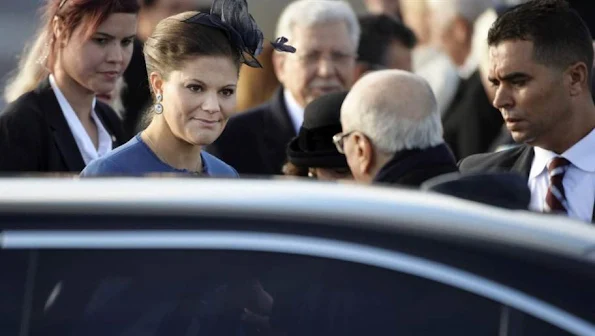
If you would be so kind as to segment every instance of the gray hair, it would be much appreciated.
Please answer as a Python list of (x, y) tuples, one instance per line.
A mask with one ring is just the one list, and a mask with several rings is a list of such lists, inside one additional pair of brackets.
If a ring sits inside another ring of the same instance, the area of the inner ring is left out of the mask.
[(396, 70), (383, 70), (367, 74), (355, 84), (345, 100), (341, 112), (341, 120), (344, 132), (359, 131), (365, 134), (371, 141), (377, 150), (386, 153), (393, 153), (407, 149), (423, 149), (436, 146), (444, 142), (442, 124), (436, 100), (428, 83), (421, 77), (404, 71)]
[(356, 14), (350, 5), (346, 2), (342, 0), (298, 0), (291, 3), (283, 10), (278, 21), (276, 32), (276, 36), (282, 36), (287, 37), (291, 45), (293, 31), (295, 26), (310, 27), (314, 25), (340, 21), (344, 21), (347, 25), (351, 40), (355, 49), (358, 46), (360, 37), (360, 28)]

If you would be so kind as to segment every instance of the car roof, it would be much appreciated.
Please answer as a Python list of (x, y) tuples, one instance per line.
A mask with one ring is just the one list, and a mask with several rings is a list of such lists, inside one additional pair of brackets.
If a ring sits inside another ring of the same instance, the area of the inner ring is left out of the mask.
[(327, 183), (318, 181), (280, 180), (177, 178), (8, 178), (0, 180), (0, 214), (36, 213), (75, 214), (161, 215), (166, 216), (234, 216), (275, 219), (279, 222), (301, 220), (319, 222), (327, 220), (336, 226), (357, 226), (364, 229), (446, 236), (519, 246), (584, 259), (595, 249), (595, 229), (592, 225), (563, 217), (502, 209), (443, 195), (415, 190), (374, 186), (364, 186), (351, 183)]

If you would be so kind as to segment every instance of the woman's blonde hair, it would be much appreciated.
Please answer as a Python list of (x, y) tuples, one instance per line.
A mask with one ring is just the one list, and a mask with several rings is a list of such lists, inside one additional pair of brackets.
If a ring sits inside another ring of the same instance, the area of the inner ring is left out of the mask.
[(26, 46), (23, 53), (24, 57), (20, 59), (17, 69), (13, 73), (7, 82), (3, 95), (6, 102), (10, 103), (14, 101), (23, 94), (32, 90), (46, 77), (50, 74), (49, 70), (43, 63), (44, 53), (49, 51), (48, 40), (48, 33), (46, 29), (40, 29), (37, 34), (34, 43)]

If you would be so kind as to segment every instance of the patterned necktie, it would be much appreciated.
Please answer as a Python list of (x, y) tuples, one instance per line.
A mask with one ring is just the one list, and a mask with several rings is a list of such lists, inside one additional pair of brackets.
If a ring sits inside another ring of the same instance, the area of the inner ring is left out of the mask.
[(556, 157), (547, 166), (550, 183), (546, 196), (544, 212), (567, 214), (568, 210), (568, 206), (563, 185), (562, 182), (565, 174), (569, 167), (570, 163), (568, 160), (562, 157)]

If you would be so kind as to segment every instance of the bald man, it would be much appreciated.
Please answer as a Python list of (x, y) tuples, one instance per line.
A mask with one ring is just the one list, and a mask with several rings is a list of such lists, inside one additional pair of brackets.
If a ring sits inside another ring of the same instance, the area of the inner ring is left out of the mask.
[(442, 125), (435, 98), (428, 83), (420, 76), (401, 70), (384, 70), (371, 73), (361, 78), (353, 87), (343, 103), (341, 111), (341, 121), (343, 132), (332, 137), (338, 150), (346, 155), (349, 166), (356, 180), (365, 183), (383, 183), (413, 186), (417, 187), (425, 181), (436, 176), (457, 171), (455, 159), (442, 138)]

